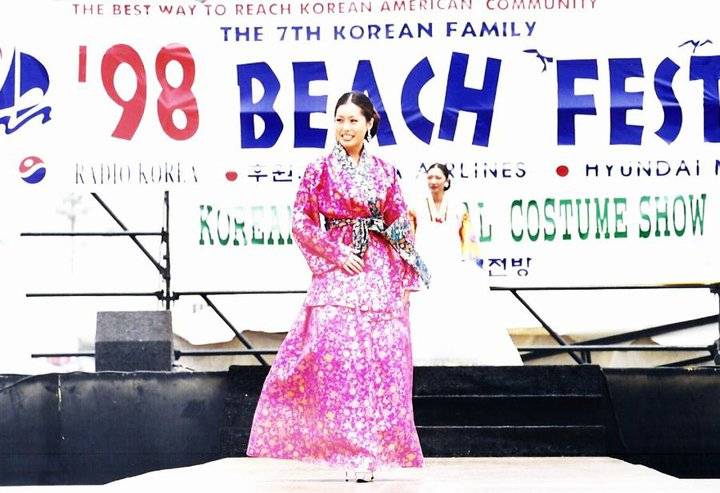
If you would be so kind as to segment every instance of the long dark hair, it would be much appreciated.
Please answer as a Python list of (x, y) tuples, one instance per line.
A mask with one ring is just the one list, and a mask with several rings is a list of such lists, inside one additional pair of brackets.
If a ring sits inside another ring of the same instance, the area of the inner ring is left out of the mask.
[(450, 174), (448, 167), (442, 163), (436, 162), (427, 168), (427, 173), (434, 168), (439, 169), (443, 174), (447, 180), (443, 190), (448, 191), (451, 185)]
[(360, 108), (361, 112), (368, 122), (373, 118), (373, 124), (364, 138), (368, 141), (377, 134), (377, 132), (380, 120), (380, 116), (376, 110), (371, 100), (365, 93), (357, 91), (352, 91), (344, 94), (337, 101), (334, 114), (336, 114), (338, 107), (344, 104), (350, 103), (354, 104)]

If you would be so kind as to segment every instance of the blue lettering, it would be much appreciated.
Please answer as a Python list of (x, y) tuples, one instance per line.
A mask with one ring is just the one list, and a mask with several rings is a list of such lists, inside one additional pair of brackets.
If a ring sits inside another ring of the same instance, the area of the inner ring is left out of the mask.
[(643, 68), (641, 58), (630, 58), (626, 59), (609, 59), (610, 92), (610, 145), (616, 145), (620, 144), (641, 145), (643, 126), (627, 124), (627, 111), (635, 109), (643, 109), (643, 92), (626, 92), (625, 87), (625, 82), (628, 78), (637, 77), (643, 77)]
[(720, 142), (720, 107), (718, 99), (718, 81), (720, 78), (720, 56), (692, 56), (690, 66), (690, 80), (703, 80), (703, 84), (704, 135), (705, 142)]
[(318, 80), (327, 80), (327, 74), (324, 62), (293, 62), (293, 69), (295, 88), (295, 110), (294, 115), (295, 133), (294, 148), (308, 147), (321, 148), (325, 145), (327, 130), (310, 127), (310, 118), (312, 113), (325, 113), (327, 105), (327, 96), (309, 96), (309, 86), (311, 81)]
[(427, 82), (434, 77), (434, 72), (426, 56), (425, 58), (415, 65), (409, 74), (402, 88), (401, 102), (402, 114), (405, 121), (411, 132), (422, 141), (429, 145), (431, 139), (434, 123), (425, 117), (422, 113), (419, 107), (419, 96), (420, 92)]
[(662, 126), (655, 132), (659, 137), (669, 144), (676, 140), (681, 130), (683, 118), (682, 111), (680, 104), (676, 97), (672, 87), (673, 80), (680, 67), (669, 58), (665, 58), (659, 65), (655, 72), (654, 87), (659, 100), (661, 101), (664, 114), (664, 118)]
[(355, 91), (366, 92), (373, 103), (380, 117), (377, 136), (379, 145), (394, 145), (396, 142), (389, 120), (385, 111), (380, 92), (374, 74), (370, 60), (359, 60), (352, 87)]
[[(280, 81), (266, 62), (237, 65), (237, 77), (240, 99), (240, 114), (241, 148), (270, 148), (276, 143), (283, 129), (283, 123), (273, 106), (280, 89)], [(257, 80), (262, 84), (264, 91), (263, 97), (257, 103), (253, 103), (252, 84), (253, 79)], [(254, 116), (258, 115), (264, 121), (265, 128), (262, 134), (256, 138)]]
[(460, 111), (465, 111), (477, 114), (473, 138), (473, 145), (487, 146), (488, 145), (501, 63), (500, 59), (488, 58), (486, 64), (482, 89), (469, 88), (464, 85), (469, 56), (462, 53), (453, 52), (449, 71), (442, 117), (440, 123), (439, 138), (453, 141)]
[(598, 80), (597, 60), (558, 60), (557, 65), (558, 97), (557, 126), (558, 145), (575, 145), (575, 116), (580, 114), (593, 115), (597, 114), (593, 95), (576, 95), (574, 89), (574, 81), (579, 78)]

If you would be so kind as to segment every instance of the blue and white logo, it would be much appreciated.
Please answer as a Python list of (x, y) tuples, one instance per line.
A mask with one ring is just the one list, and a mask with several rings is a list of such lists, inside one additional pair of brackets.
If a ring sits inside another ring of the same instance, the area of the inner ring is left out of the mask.
[(35, 184), (41, 181), (46, 176), (46, 169), (43, 160), (36, 156), (29, 156), (20, 161), (19, 170), (22, 180), (30, 184)]
[[(43, 124), (50, 120), (51, 106), (42, 106), (42, 99), (47, 93), (49, 86), (49, 75), (43, 64), (31, 55), (25, 53), (13, 51), (9, 63), (9, 67), (0, 86), (0, 128), (5, 127), (5, 134), (11, 134), (36, 117), (42, 117)], [(6, 65), (3, 61), (4, 54), (0, 49), (0, 68)], [(0, 72), (0, 82), (4, 75)]]

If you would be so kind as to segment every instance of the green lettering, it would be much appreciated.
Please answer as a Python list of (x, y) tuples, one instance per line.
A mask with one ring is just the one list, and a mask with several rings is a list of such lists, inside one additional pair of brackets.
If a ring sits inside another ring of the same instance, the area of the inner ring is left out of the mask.
[(589, 237), (590, 221), (590, 198), (584, 199), (586, 214), (586, 227), (585, 231), (582, 231), (581, 222), (581, 203), (584, 201), (581, 199), (576, 199), (577, 213), (578, 234), (581, 240), (585, 240)]
[(647, 229), (643, 229), (642, 222), (639, 227), (639, 238), (648, 238), (652, 229), (652, 223), (649, 215), (643, 211), (643, 204), (649, 204), (650, 196), (642, 196), (640, 200), (640, 205), (639, 205), (641, 221), (645, 221), (647, 224)]
[(241, 244), (238, 238), (239, 235), (242, 239), (242, 245), (246, 247), (248, 243), (247, 236), (245, 230), (244, 210), (242, 207), (238, 207), (233, 221), (234, 225), (233, 244), (234, 246), (238, 246)]
[(559, 203), (561, 210), (561, 216), (565, 216), (564, 217), (565, 230), (562, 236), (562, 240), (568, 240), (572, 238), (569, 232), (569, 217), (572, 216), (572, 200), (568, 199), (561, 199)]
[[(477, 202), (478, 207), (479, 227), (479, 235), (478, 242), (488, 242), (492, 240), (492, 224), (488, 224), (488, 231), (485, 235), (484, 226), (484, 220), (482, 212), (482, 208), (484, 207), (484, 202)], [(468, 208), (468, 204), (465, 204), (465, 207)]]
[(608, 229), (608, 207), (609, 199), (607, 198), (604, 199), (603, 209), (601, 212), (599, 200), (600, 199), (594, 198), (596, 213), (596, 229), (595, 238), (599, 239), (602, 233), (607, 240), (610, 235)]
[(278, 244), (285, 244), (279, 231), (279, 221), (277, 211), (277, 207), (273, 206), (270, 206), (271, 220), (270, 230), (268, 234), (267, 245), (275, 245), (275, 240), (273, 236), (275, 232), (278, 237)]
[[(203, 232), (207, 231), (208, 241), (211, 246), (214, 244), (208, 222), (208, 216), (212, 210), (212, 206), (206, 205), (200, 205), (200, 234), (199, 245), (204, 245), (205, 241), (203, 237)], [(205, 213), (203, 216), (203, 211)]]
[(260, 223), (259, 225), (259, 221), (262, 221), (264, 216), (264, 208), (261, 206), (253, 206), (251, 210), (253, 222), (252, 227), (252, 233), (251, 244), (265, 244), (265, 236)]
[(670, 236), (669, 226), (668, 221), (668, 201), (667, 196), (663, 197), (664, 199), (664, 209), (661, 213), (659, 210), (658, 205), (660, 201), (660, 197), (656, 196), (655, 199), (656, 226), (655, 235), (656, 237), (660, 236), (660, 220), (663, 219), (664, 220), (665, 228), (663, 235), (666, 236)]
[[(683, 196), (677, 196), (673, 202), (673, 228), (675, 232), (676, 236), (683, 236), (686, 228), (686, 207), (685, 202)], [(676, 214), (678, 202), (682, 207), (682, 215), (681, 213), (682, 221), (682, 227), (680, 230), (678, 227), (679, 220), (678, 219), (678, 215)]]
[(226, 213), (225, 215), (227, 219), (227, 228), (226, 235), (223, 239), (220, 229), (221, 223), (220, 218), (221, 212), (219, 209), (217, 212), (217, 230), (218, 240), (221, 245), (226, 246), (230, 239), (231, 220), (230, 215)]
[(514, 215), (513, 213), (516, 207), (519, 209), (520, 215), (522, 219), (522, 200), (515, 199), (511, 204), (511, 222), (510, 220), (511, 226), (511, 234), (514, 241), (518, 242), (522, 240), (524, 232), (522, 228), (518, 235), (514, 228)]
[[(536, 200), (529, 200), (527, 208), (527, 216), (528, 237), (531, 241), (535, 241), (538, 239), (540, 231), (540, 216), (538, 204)], [(530, 230), (531, 208), (535, 210), (535, 214), (537, 226), (535, 233), (533, 234)]]
[[(552, 232), (548, 233), (547, 227), (544, 227), (544, 241), (553, 241), (556, 235), (556, 231), (555, 222), (553, 217), (555, 209), (555, 199), (550, 198), (546, 198), (544, 205), (544, 209), (545, 223), (552, 226)], [(550, 214), (548, 210), (549, 206), (552, 210)]]
[(702, 193), (700, 197), (702, 200), (702, 205), (700, 206), (698, 202), (693, 200), (693, 196), (691, 193), (689, 196), (691, 214), (692, 220), (692, 224), (693, 234), (695, 235), (696, 230), (696, 226), (699, 224), (700, 235), (703, 235), (704, 225), (704, 218), (705, 204), (706, 194)]
[(614, 236), (616, 238), (627, 238), (627, 228), (623, 222), (623, 216), (626, 210), (626, 198), (614, 198), (613, 200), (615, 208), (615, 223), (614, 227), (615, 231)]

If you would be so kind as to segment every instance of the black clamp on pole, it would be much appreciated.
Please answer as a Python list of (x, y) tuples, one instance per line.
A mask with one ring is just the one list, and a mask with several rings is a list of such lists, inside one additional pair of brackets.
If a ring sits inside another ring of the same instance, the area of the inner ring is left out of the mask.
[[(715, 365), (720, 366), (720, 333), (719, 337), (711, 348), (711, 353), (713, 357)], [(714, 294), (718, 295), (719, 302), (718, 325), (719, 333), (720, 331), (720, 283), (717, 283), (710, 285), (710, 292)]]

